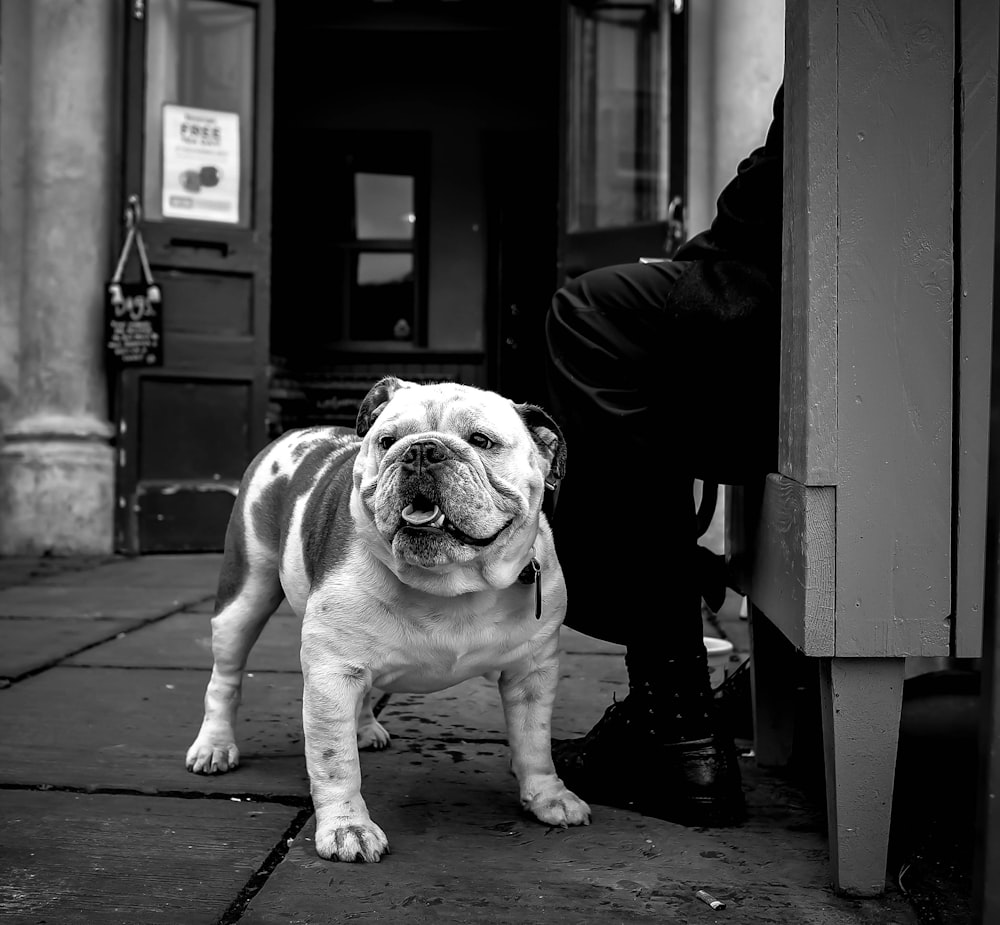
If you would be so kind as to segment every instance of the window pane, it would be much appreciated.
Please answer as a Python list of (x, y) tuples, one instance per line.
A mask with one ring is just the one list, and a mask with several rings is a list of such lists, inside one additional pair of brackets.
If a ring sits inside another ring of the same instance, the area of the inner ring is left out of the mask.
[[(249, 226), (253, 174), (256, 18), (255, 9), (217, 0), (151, 0), (147, 5), (147, 24), (144, 175), (144, 210), (146, 218), (163, 219), (164, 180), (168, 180), (168, 192), (178, 185), (177, 201), (180, 212), (189, 207), (193, 217)], [(180, 130), (185, 117), (175, 109), (164, 112), (164, 104), (191, 108), (189, 126), (207, 131), (221, 125), (227, 156), (219, 163), (191, 164), (192, 169), (176, 170), (174, 154), (182, 148), (175, 138), (168, 137), (164, 148), (164, 121)], [(164, 177), (164, 153), (171, 175)]]
[(349, 337), (353, 340), (382, 340), (411, 341), (413, 336), (415, 289), (413, 275), (413, 255), (409, 253), (361, 252), (357, 257), (350, 301), (350, 320)]
[(415, 220), (414, 209), (414, 180), (413, 176), (370, 173), (356, 173), (355, 178), (355, 219), (356, 237), (361, 240), (385, 239), (394, 240), (412, 240)]
[(667, 115), (663, 81), (667, 32), (663, 2), (649, 1), (619, 5), (610, 2), (588, 10), (572, 6), (570, 73), (570, 174), (569, 231), (613, 227), (665, 218)]

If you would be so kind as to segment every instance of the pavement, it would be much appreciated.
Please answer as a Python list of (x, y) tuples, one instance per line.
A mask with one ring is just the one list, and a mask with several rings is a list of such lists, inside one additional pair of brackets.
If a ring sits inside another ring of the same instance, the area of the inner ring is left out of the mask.
[[(549, 829), (523, 814), (506, 763), (506, 745), (498, 694), (484, 679), (433, 695), (392, 695), (379, 716), (394, 738), (391, 749), (362, 753), (364, 793), (373, 816), (388, 833), (393, 853), (374, 866), (335, 864), (318, 859), (303, 754), (297, 620), (283, 603), (251, 655), (239, 724), (243, 764), (232, 774), (202, 778), (184, 770), (184, 755), (198, 728), (210, 663), (210, 620), (219, 555), (0, 560), (0, 921), (13, 923), (214, 925), (367, 922), (392, 923), (716, 923), (816, 925), (967, 923), (971, 860), (970, 765), (961, 731), (974, 722), (975, 700), (960, 684), (946, 714), (925, 697), (904, 718), (889, 878), (884, 896), (861, 900), (836, 895), (830, 884), (821, 767), (813, 736), (803, 735), (793, 770), (780, 774), (757, 767), (745, 726), (747, 704), (731, 704), (750, 816), (739, 828), (689, 829), (622, 810), (595, 805), (590, 827)], [(552, 730), (557, 737), (583, 734), (627, 687), (621, 648), (565, 630), (562, 638), (561, 681)], [(732, 598), (718, 615), (706, 613), (706, 633), (734, 641), (733, 670), (748, 656), (746, 623)], [(702, 889), (725, 902), (715, 910), (695, 895)]]

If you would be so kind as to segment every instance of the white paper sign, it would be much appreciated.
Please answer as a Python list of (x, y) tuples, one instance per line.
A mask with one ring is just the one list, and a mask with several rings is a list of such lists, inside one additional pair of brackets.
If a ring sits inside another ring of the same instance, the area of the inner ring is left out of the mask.
[(182, 218), (216, 222), (235, 223), (239, 221), (240, 160), (239, 114), (172, 104), (163, 104), (163, 162), (162, 213), (165, 218)]

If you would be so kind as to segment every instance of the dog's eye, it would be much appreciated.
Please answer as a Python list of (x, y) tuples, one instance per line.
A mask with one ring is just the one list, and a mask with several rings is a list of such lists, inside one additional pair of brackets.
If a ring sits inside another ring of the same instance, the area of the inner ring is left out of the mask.
[(484, 434), (480, 432), (476, 432), (469, 435), (468, 442), (474, 446), (484, 449), (488, 449), (494, 446), (494, 441)]
[(378, 438), (378, 445), (384, 450), (389, 449), (395, 441), (394, 435), (386, 434)]

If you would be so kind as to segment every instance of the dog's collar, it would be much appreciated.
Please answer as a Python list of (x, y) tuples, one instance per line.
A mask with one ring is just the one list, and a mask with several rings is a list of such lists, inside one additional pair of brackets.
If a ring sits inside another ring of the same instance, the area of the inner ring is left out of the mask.
[(533, 556), (519, 574), (517, 579), (520, 583), (527, 584), (534, 584), (536, 590), (535, 597), (536, 601), (535, 616), (536, 620), (541, 619), (542, 605), (541, 580), (541, 566), (537, 559)]

